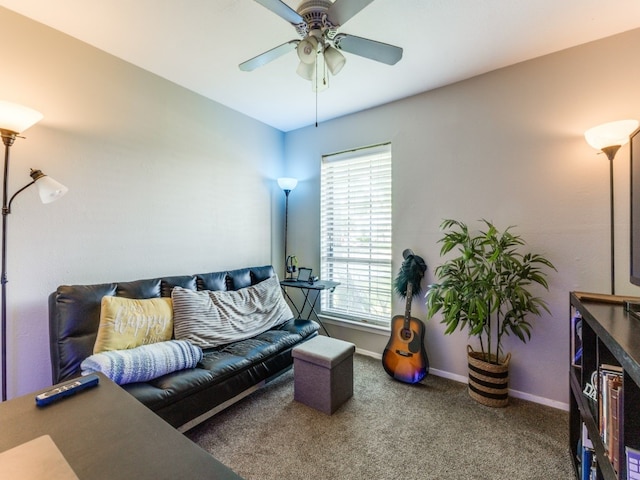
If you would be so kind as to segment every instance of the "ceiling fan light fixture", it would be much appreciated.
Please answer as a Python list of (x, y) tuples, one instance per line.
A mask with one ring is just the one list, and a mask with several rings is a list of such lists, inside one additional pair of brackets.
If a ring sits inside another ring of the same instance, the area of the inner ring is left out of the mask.
[(315, 62), (310, 64), (305, 63), (301, 61), (298, 66), (296, 71), (298, 75), (305, 79), (310, 81), (313, 79), (315, 71)]
[(324, 52), (324, 57), (328, 68), (332, 75), (337, 75), (341, 70), (345, 64), (346, 60), (344, 56), (335, 48), (329, 45)]
[(306, 64), (314, 64), (317, 54), (318, 40), (315, 36), (309, 35), (298, 43), (297, 50), (298, 56), (301, 61)]

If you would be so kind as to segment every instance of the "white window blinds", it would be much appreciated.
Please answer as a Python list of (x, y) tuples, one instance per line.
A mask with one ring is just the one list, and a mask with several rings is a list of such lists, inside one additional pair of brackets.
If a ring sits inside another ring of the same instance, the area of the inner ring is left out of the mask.
[(392, 256), (392, 195), (391, 144), (386, 144), (322, 157), (321, 173), (321, 278), (341, 282), (332, 295), (322, 295), (322, 311), (328, 314), (366, 323), (389, 325), (391, 312), (392, 288), (391, 262)]

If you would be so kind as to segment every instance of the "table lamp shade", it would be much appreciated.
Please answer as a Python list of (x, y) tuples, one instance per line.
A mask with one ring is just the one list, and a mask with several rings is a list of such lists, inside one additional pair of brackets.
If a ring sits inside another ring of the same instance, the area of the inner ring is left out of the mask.
[(46, 175), (43, 175), (36, 180), (35, 185), (37, 187), (39, 196), (42, 203), (45, 204), (51, 203), (64, 195), (68, 192), (68, 188), (50, 177)]

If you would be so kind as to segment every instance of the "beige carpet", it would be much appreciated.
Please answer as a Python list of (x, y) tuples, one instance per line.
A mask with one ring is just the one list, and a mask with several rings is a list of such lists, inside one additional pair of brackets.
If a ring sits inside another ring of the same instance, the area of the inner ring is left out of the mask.
[(312, 479), (319, 480), (392, 479), (565, 480), (574, 478), (568, 448), (568, 413), (512, 398), (508, 407), (499, 409), (481, 406), (469, 397), (464, 384), (429, 375), (418, 385), (409, 385), (393, 380), (385, 373), (379, 360), (358, 355), (354, 359), (354, 397), (330, 417), (293, 400), (293, 371), (288, 372), (264, 388), (185, 434), (247, 480), (265, 480)]

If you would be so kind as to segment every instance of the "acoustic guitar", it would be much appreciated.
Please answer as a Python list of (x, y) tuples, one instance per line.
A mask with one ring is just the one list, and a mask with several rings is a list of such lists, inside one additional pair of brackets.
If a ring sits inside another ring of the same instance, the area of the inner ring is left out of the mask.
[[(428, 373), (429, 365), (427, 354), (424, 345), (425, 327), (423, 321), (411, 316), (411, 307), (413, 295), (413, 281), (406, 281), (406, 304), (404, 316), (400, 315), (394, 316), (391, 322), (391, 335), (383, 353), (382, 361), (385, 371), (394, 378), (405, 383), (416, 383), (422, 380)], [(409, 249), (404, 262), (415, 261), (413, 253)], [(424, 271), (417, 273), (418, 285)], [(418, 256), (420, 267), (425, 264)], [(403, 270), (410, 270), (403, 264)]]

